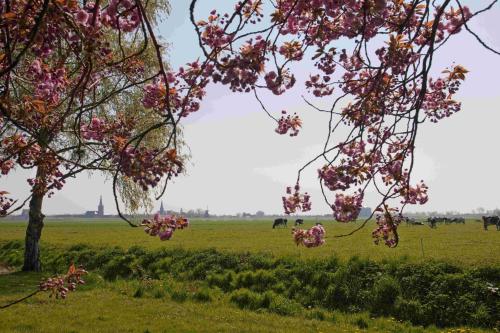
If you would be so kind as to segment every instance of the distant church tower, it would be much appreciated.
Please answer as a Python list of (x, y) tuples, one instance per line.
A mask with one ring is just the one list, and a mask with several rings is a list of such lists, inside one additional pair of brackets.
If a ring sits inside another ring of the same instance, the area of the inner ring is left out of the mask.
[(102, 201), (102, 196), (101, 194), (99, 203), (98, 205), (97, 216), (104, 216), (104, 207)]
[(161, 202), (161, 205), (159, 210), (159, 214), (162, 215), (166, 215), (163, 204), (163, 202)]

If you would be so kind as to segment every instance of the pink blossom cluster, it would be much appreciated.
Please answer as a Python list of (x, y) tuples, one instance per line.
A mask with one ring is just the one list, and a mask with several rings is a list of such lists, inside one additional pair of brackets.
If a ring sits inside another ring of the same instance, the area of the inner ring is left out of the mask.
[(35, 86), (34, 99), (42, 101), (49, 105), (54, 105), (59, 103), (62, 93), (65, 91), (67, 84), (65, 68), (61, 67), (53, 69), (43, 64), (41, 60), (35, 59), (31, 64), (28, 73), (31, 74), (32, 80)]
[(271, 91), (276, 95), (281, 95), (287, 90), (291, 88), (295, 85), (296, 80), (294, 75), (287, 71), (281, 71), (279, 74), (274, 71), (269, 71), (264, 77), (266, 84), (267, 88)]
[[(163, 80), (156, 80), (155, 82), (145, 85), (144, 89), (144, 93), (142, 102), (145, 108), (153, 108), (159, 110), (165, 107), (166, 96), (167, 92), (166, 91), (166, 87)], [(175, 80), (171, 73), (168, 77), (171, 85)]]
[(390, 161), (380, 168), (380, 173), (381, 171), (383, 182), (384, 180), (385, 185), (389, 185), (396, 181), (402, 181), (404, 176), (405, 179), (408, 174), (407, 170), (403, 170), (403, 162), (401, 158), (396, 160), (392, 160)]
[(81, 267), (76, 268), (73, 263), (69, 269), (67, 274), (63, 276), (57, 276), (49, 278), (41, 282), (39, 286), (39, 291), (49, 291), (50, 293), (49, 297), (61, 298), (63, 299), (67, 297), (68, 292), (76, 290), (77, 285), (86, 283), (82, 278), (83, 275), (87, 274), (87, 271)]
[(279, 53), (285, 57), (287, 59), (291, 59), (297, 61), (298, 61), (302, 60), (303, 54), (301, 43), (297, 41), (292, 41), (290, 42), (286, 42), (282, 45), (281, 45), (279, 49)]
[(104, 133), (106, 129), (106, 126), (105, 121), (97, 117), (93, 117), (90, 122), (90, 124), (84, 124), (82, 125), (80, 130), (84, 139), (88, 140), (103, 141), (104, 139)]
[(333, 93), (334, 89), (333, 85), (330, 82), (330, 76), (324, 75), (326, 76), (322, 76), (318, 75), (312, 75), (305, 83), (306, 88), (310, 91), (312, 91), (313, 95), (317, 97), (322, 97), (331, 95)]
[(292, 232), (294, 240), (297, 246), (302, 245), (308, 248), (322, 246), (325, 242), (324, 238), (326, 233), (324, 227), (319, 223), (307, 230), (296, 228), (292, 228)]
[(351, 185), (356, 183), (356, 177), (351, 174), (348, 169), (345, 165), (335, 166), (331, 165), (331, 166), (326, 165), (319, 169), (318, 172), (319, 177), (323, 182), (323, 183), (329, 190), (333, 191), (340, 190), (344, 190), (349, 189)]
[(350, 195), (339, 193), (336, 194), (335, 202), (332, 205), (332, 207), (335, 219), (340, 222), (348, 222), (356, 220), (359, 214), (362, 207), (363, 197), (363, 192), (359, 192), (353, 195)]
[(465, 75), (468, 71), (461, 66), (456, 66), (449, 70), (444, 71), (444, 73), (449, 73), (448, 77), (435, 80), (430, 79), (428, 92), (426, 93), (424, 102), (422, 106), (426, 113), (430, 118), (430, 122), (436, 122), (443, 118), (448, 117), (461, 110), (461, 103), (458, 102), (452, 99), (453, 95), (457, 92), (461, 84), (461, 81), (465, 79)]
[(101, 19), (103, 24), (125, 32), (132, 32), (140, 25), (141, 21), (141, 16), (139, 10), (135, 1), (131, 0), (110, 0), (107, 8), (103, 10)]
[(40, 153), (35, 162), (37, 166), (39, 174), (44, 176), (38, 176), (34, 178), (28, 178), (27, 181), (33, 193), (48, 194), (49, 198), (54, 194), (54, 190), (61, 190), (65, 183), (60, 160), (55, 155), (55, 153), (49, 150), (42, 150)]
[(344, 144), (339, 146), (339, 152), (342, 157), (340, 165), (333, 165), (327, 164), (317, 171), (319, 177), (327, 188), (332, 191), (342, 190), (343, 191), (349, 189), (352, 185), (357, 185), (369, 178), (378, 162), (379, 158), (377, 153), (366, 153), (366, 141), (360, 140)]
[(200, 62), (197, 61), (189, 63), (184, 67), (180, 67), (177, 72), (167, 72), (165, 76), (155, 80), (155, 81), (144, 86), (144, 94), (142, 102), (144, 107), (156, 110), (159, 114), (164, 115), (177, 113), (184, 117), (200, 109), (200, 102), (205, 95), (205, 87), (209, 82), (209, 78), (213, 72), (213, 65), (200, 66)]
[(421, 182), (415, 186), (410, 186), (410, 185), (402, 187), (399, 191), (403, 199), (402, 203), (409, 204), (419, 204), (424, 205), (428, 200), (428, 187), (422, 179)]
[(290, 136), (297, 136), (301, 127), (302, 127), (302, 121), (297, 114), (292, 115), (294, 116), (287, 115), (287, 112), (283, 109), (281, 118), (278, 121), (278, 126), (275, 130), (275, 132), (282, 135), (287, 134), (289, 130), (290, 132)]
[(6, 196), (10, 193), (9, 192), (0, 190), (0, 217), (5, 216), (14, 203), (14, 199), (10, 198)]
[(403, 218), (401, 214), (392, 214), (388, 212), (384, 212), (386, 213), (377, 216), (376, 219), (377, 228), (372, 231), (372, 236), (374, 240), (374, 243), (378, 245), (382, 241), (389, 247), (396, 247), (399, 241), (399, 237), (397, 231), (398, 226), (401, 222)]
[(466, 6), (462, 6), (463, 11), (458, 8), (455, 10), (452, 6), (449, 11), (445, 12), (445, 18), (447, 21), (443, 27), (449, 34), (455, 34), (459, 32), (465, 21), (466, 23), (472, 16), (470, 9)]
[(138, 148), (129, 147), (119, 151), (115, 157), (115, 161), (119, 166), (121, 172), (142, 187), (145, 191), (150, 187), (154, 187), (160, 182), (162, 177), (166, 175), (168, 178), (179, 175), (183, 170), (183, 164), (173, 148), (162, 153), (158, 149)]
[(310, 195), (306, 192), (303, 194), (300, 193), (300, 187), (298, 183), (294, 186), (293, 193), (291, 187), (286, 187), (286, 193), (290, 196), (284, 197), (283, 195), (282, 199), (284, 210), (287, 215), (294, 213), (298, 211), (302, 211), (303, 212), (311, 210), (311, 206)]
[(2, 175), (7, 175), (11, 169), (13, 169), (15, 165), (13, 160), (6, 160), (4, 161), (0, 161), (0, 171)]
[(227, 44), (231, 42), (232, 38), (231, 34), (226, 34), (222, 27), (226, 22), (229, 16), (228, 14), (220, 15), (216, 10), (212, 10), (208, 18), (208, 22), (203, 20), (198, 21), (197, 24), (198, 27), (203, 30), (201, 37), (204, 44), (205, 45), (213, 49), (219, 49), (224, 48)]
[(158, 236), (162, 241), (169, 240), (172, 236), (175, 230), (187, 228), (189, 226), (189, 222), (187, 218), (182, 217), (173, 215), (162, 216), (158, 214), (155, 214), (152, 220), (148, 219), (143, 220), (141, 224), (144, 228), (145, 232), (151, 236)]
[(40, 146), (34, 142), (28, 143), (26, 136), (24, 134), (16, 133), (6, 137), (1, 141), (2, 151), (0, 154), (0, 161), (2, 174), (6, 176), (13, 167), (14, 159), (21, 167), (28, 168), (32, 166), (40, 156)]

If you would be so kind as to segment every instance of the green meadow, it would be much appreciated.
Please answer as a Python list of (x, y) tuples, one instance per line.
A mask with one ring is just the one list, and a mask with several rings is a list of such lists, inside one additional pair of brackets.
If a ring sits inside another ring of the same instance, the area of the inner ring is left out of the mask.
[[(136, 245), (151, 249), (167, 247), (171, 248), (200, 249), (213, 248), (224, 251), (265, 253), (275, 256), (296, 256), (302, 258), (319, 258), (333, 255), (342, 259), (348, 259), (355, 256), (377, 260), (403, 258), (412, 261), (419, 261), (431, 259), (442, 260), (462, 265), (500, 265), (500, 232), (495, 231), (493, 225), (485, 232), (481, 222), (469, 221), (464, 225), (455, 224), (447, 225), (441, 224), (434, 230), (426, 226), (408, 226), (404, 224), (399, 227), (400, 243), (396, 249), (390, 249), (382, 245), (374, 245), (370, 234), (375, 225), (371, 222), (363, 229), (351, 236), (338, 238), (336, 236), (348, 233), (359, 226), (361, 222), (346, 224), (329, 221), (323, 221), (326, 231), (326, 244), (319, 248), (309, 249), (295, 246), (291, 237), (291, 227), (271, 229), (271, 220), (251, 221), (235, 221), (193, 220), (190, 228), (176, 232), (170, 241), (162, 242), (145, 234), (141, 228), (131, 228), (125, 222), (118, 220), (109, 220), (88, 219), (77, 221), (63, 221), (47, 220), (42, 235), (42, 244), (54, 245), (64, 247), (79, 243), (100, 247), (118, 246), (124, 248)], [(1, 221), (0, 226), (0, 242), (24, 239), (25, 223), (9, 221)], [(306, 221), (304, 228), (312, 226), (314, 221)]]
[[(490, 227), (489, 231), (482, 230), (482, 223), (469, 221), (464, 225), (440, 225), (434, 230), (426, 226), (400, 226), (400, 245), (394, 249), (374, 245), (371, 239), (372, 223), (350, 237), (336, 237), (359, 227), (361, 223), (345, 224), (323, 221), (327, 234), (326, 245), (309, 250), (292, 243), (291, 227), (272, 229), (272, 221), (234, 221), (194, 220), (188, 229), (176, 231), (172, 239), (164, 242), (118, 220), (87, 219), (66, 221), (47, 220), (42, 235), (42, 254), (45, 272), (40, 274), (16, 272), (22, 261), (22, 244), (26, 223), (18, 221), (1, 221), (0, 226), (0, 266), (11, 268), (12, 273), (0, 275), (0, 307), (35, 290), (41, 278), (64, 272), (70, 260), (83, 265), (90, 271), (85, 284), (62, 300), (50, 298), (46, 293), (40, 293), (24, 302), (0, 311), (0, 332), (454, 332), (497, 332), (500, 322), (500, 296), (488, 293), (487, 286), (500, 284), (500, 233)], [(306, 221), (305, 227), (313, 226), (314, 221)]]

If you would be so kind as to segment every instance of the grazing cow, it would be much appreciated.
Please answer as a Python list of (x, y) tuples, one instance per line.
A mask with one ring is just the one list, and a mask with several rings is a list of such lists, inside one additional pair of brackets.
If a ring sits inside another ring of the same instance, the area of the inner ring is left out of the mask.
[(457, 223), (465, 224), (465, 219), (463, 217), (460, 217), (456, 218), (452, 218), (450, 219), (450, 223), (455, 223), (459, 224)]
[(415, 218), (403, 217), (403, 219), (406, 223), (408, 225), (424, 225), (423, 223), (416, 220)]
[(296, 219), (295, 224), (295, 226), (302, 225), (303, 225), (304, 221), (303, 219)]
[(272, 228), (274, 229), (276, 227), (280, 226), (280, 225), (284, 227), (287, 227), (287, 219), (285, 218), (277, 218), (276, 220), (275, 218)]
[(451, 219), (447, 217), (439, 217), (438, 220), (438, 222), (444, 222), (445, 224), (449, 224), (451, 223)]
[(500, 218), (497, 216), (482, 216), (484, 230), (488, 230), (488, 225), (495, 225), (498, 232), (500, 229)]
[(430, 217), (427, 219), (427, 223), (428, 222), (430, 227), (432, 228), (436, 228), (437, 227), (436, 223), (437, 225), (437, 218), (435, 217)]
[(418, 226), (424, 225), (424, 223), (419, 221), (414, 220), (410, 220), (408, 223), (410, 224), (408, 225), (420, 225)]

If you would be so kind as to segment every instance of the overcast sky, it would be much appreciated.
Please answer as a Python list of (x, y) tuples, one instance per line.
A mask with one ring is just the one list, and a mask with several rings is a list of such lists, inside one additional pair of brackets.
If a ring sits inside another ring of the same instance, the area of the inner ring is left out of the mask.
[[(274, 132), (275, 124), (265, 115), (252, 95), (230, 93), (226, 87), (216, 86), (210, 88), (199, 112), (185, 120), (185, 137), (193, 157), (187, 175), (176, 179), (162, 200), (167, 209), (192, 209), (208, 207), (211, 213), (222, 214), (262, 210), (268, 213), (282, 213), (281, 200), (285, 187), (294, 183), (297, 170), (320, 150), (327, 128), (326, 116), (308, 108), (300, 98), (304, 86), (299, 84), (293, 91), (280, 98), (264, 95), (266, 104), (277, 117), (282, 109), (299, 113), (305, 125), (297, 137), (281, 136)], [(461, 112), (436, 124), (427, 124), (418, 132), (415, 179), (424, 179), (430, 188), (430, 201), (424, 206), (412, 206), (409, 211), (470, 211), (478, 207), (489, 209), (500, 207), (500, 83), (500, 57), (482, 48), (470, 34), (463, 32), (451, 39), (435, 58), (434, 66), (438, 72), (454, 62), (465, 66), (470, 71), (457, 98), (464, 104)], [(99, 173), (70, 180), (64, 188), (46, 201), (45, 214), (76, 213), (96, 209), (99, 195), (103, 196), (106, 214), (115, 214), (110, 184)], [(197, 41), (188, 18), (189, 0), (172, 0), (173, 13), (160, 27), (161, 35), (171, 44), (170, 63), (175, 68), (198, 57)], [(495, 49), (500, 49), (500, 4), (495, 9), (474, 19), (470, 26)], [(302, 186), (313, 196), (313, 213), (326, 213), (331, 212), (320, 196), (316, 167), (312, 167), (303, 176)], [(0, 178), (1, 187), (19, 197), (29, 192), (25, 173), (18, 172), (7, 178)], [(213, 1), (200, 0), (199, 13), (208, 12)], [(484, 7), (488, 1), (468, 1), (473, 10)], [(368, 194), (366, 205), (375, 205), (376, 197)], [(225, 6), (233, 1), (224, 1)]]

